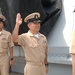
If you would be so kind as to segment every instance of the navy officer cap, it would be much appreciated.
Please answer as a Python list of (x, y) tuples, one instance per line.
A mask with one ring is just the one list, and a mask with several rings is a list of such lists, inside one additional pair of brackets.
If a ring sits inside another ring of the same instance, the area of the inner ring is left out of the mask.
[(28, 23), (33, 22), (41, 22), (40, 17), (40, 13), (36, 12), (34, 13), (32, 13), (27, 16), (24, 20), (24, 22)]

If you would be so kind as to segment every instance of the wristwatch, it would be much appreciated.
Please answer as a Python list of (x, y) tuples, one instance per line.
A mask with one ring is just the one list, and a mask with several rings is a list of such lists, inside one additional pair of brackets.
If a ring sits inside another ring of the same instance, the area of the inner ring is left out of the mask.
[(13, 58), (9, 59), (12, 60), (13, 60)]
[(50, 64), (46, 63), (45, 66), (48, 66)]

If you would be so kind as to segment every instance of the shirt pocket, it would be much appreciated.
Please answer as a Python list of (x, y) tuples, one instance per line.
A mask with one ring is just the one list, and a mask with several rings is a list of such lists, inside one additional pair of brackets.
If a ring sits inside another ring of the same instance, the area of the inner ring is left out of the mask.
[(34, 48), (38, 47), (37, 46), (37, 44), (29, 44), (29, 47)]
[(43, 47), (47, 47), (47, 42), (45, 41), (44, 40), (42, 45)]
[(8, 48), (8, 45), (7, 40), (1, 40), (1, 48), (6, 49)]

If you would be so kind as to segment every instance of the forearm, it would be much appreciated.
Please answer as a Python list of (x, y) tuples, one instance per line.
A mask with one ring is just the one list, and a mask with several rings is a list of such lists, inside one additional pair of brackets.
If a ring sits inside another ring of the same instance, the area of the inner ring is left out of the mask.
[(44, 61), (45, 64), (48, 64), (47, 59), (47, 53)]
[(48, 73), (48, 65), (47, 58), (47, 54), (46, 52), (46, 57), (44, 61), (46, 70), (46, 73)]
[(45, 52), (45, 58), (44, 63), (47, 64), (48, 64), (47, 59), (47, 55), (48, 47), (47, 45)]
[(13, 47), (9, 48), (10, 50), (10, 59), (13, 58)]
[(10, 49), (10, 61), (9, 59), (10, 63), (9, 61), (10, 67), (10, 69), (13, 64), (13, 47), (12, 47), (8, 49)]
[(13, 39), (14, 44), (15, 43), (18, 43), (18, 35), (19, 29), (19, 25), (16, 24), (12, 35)]

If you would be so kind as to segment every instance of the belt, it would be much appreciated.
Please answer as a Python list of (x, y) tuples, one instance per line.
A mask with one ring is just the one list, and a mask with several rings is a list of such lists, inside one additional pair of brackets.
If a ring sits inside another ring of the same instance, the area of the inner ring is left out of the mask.
[(44, 62), (27, 62), (27, 64), (29, 64), (39, 66), (45, 65)]
[(0, 56), (4, 56), (8, 54), (7, 52), (3, 52), (5, 53), (0, 53)]

